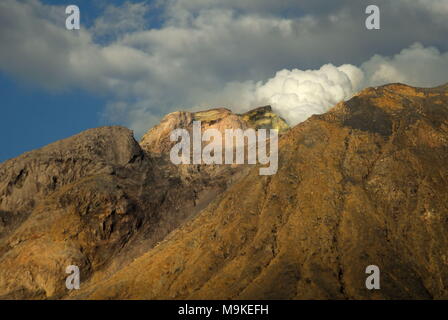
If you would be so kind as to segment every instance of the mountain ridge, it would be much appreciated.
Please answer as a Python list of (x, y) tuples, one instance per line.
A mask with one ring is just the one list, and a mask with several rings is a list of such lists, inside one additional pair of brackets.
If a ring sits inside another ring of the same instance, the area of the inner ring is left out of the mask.
[[(279, 142), (279, 170), (274, 176), (259, 176), (257, 166), (209, 166), (191, 165), (175, 166), (169, 162), (167, 137), (172, 128), (189, 127), (195, 114), (182, 112), (169, 115), (137, 144), (129, 129), (115, 127), (99, 128), (77, 136), (82, 143), (56, 143), (50, 156), (41, 150), (0, 164), (0, 298), (135, 299), (448, 299), (448, 260), (446, 256), (448, 219), (448, 157), (448, 85), (431, 88), (416, 88), (401, 84), (391, 84), (362, 90), (348, 101), (339, 103), (325, 114), (313, 116), (304, 122), (282, 132)], [(196, 118), (202, 120), (206, 128), (261, 128), (283, 124), (282, 119), (271, 114), (272, 108), (263, 107), (239, 115), (225, 109), (214, 109), (196, 113)], [(82, 271), (81, 290), (69, 292), (65, 289), (65, 265), (79, 263)], [(373, 264), (381, 269), (381, 290), (365, 289), (366, 267)], [(32, 158), (41, 153), (42, 162)]]
[[(388, 86), (367, 89), (349, 101), (340, 103), (326, 114), (314, 116), (290, 130), (280, 139), (279, 172), (271, 177), (259, 177), (254, 169), (213, 202), (194, 219), (176, 230), (159, 245), (104, 282), (88, 286), (74, 298), (175, 299), (448, 299), (446, 279), (448, 271), (445, 251), (448, 241), (446, 236), (448, 175), (445, 165), (448, 159), (447, 94), (444, 90), (419, 89), (395, 84)], [(381, 290), (366, 290), (366, 266), (378, 265), (381, 271)]]

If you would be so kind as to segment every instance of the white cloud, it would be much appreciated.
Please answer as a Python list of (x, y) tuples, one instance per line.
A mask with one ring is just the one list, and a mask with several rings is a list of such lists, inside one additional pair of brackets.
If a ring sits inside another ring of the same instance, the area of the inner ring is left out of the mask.
[(147, 23), (145, 16), (150, 9), (148, 4), (143, 2), (139, 3), (134, 3), (127, 1), (120, 6), (108, 5), (105, 10), (103, 15), (96, 19), (93, 26), (90, 31), (97, 37), (103, 37), (108, 36), (115, 37), (130, 32), (140, 31), (146, 28)]
[(328, 63), (317, 70), (308, 70), (304, 71), (296, 69), (292, 70), (282, 70), (264, 84), (258, 86), (255, 92), (258, 101), (271, 104), (275, 110), (279, 112), (289, 123), (294, 125), (304, 121), (313, 114), (320, 114), (326, 112), (330, 107), (339, 102), (350, 98), (354, 93), (360, 89), (363, 76), (362, 71), (355, 67), (350, 65), (344, 65), (340, 67), (336, 67)]
[(376, 55), (366, 62), (361, 66), (365, 73), (368, 80), (367, 85), (373, 86), (393, 82), (400, 82), (415, 86), (427, 87), (436, 86), (448, 82), (448, 52), (442, 53), (436, 48), (432, 47), (423, 47), (421, 43), (416, 43), (408, 48), (404, 49), (398, 54), (390, 58), (378, 55)]
[[(82, 27), (80, 32), (66, 31), (64, 8), (45, 5), (36, 0), (1, 0), (0, 5), (0, 70), (52, 90), (83, 88), (110, 98), (104, 117), (132, 127), (140, 135), (163, 115), (174, 110), (220, 106), (227, 106), (239, 111), (264, 103), (270, 103), (292, 123), (301, 121), (314, 112), (325, 112), (332, 104), (349, 97), (362, 86), (387, 82), (400, 81), (424, 86), (439, 84), (448, 80), (446, 53), (441, 53), (436, 48), (409, 45), (419, 39), (428, 39), (440, 44), (448, 31), (446, 20), (434, 23), (413, 18), (416, 14), (427, 10), (403, 0), (400, 6), (381, 1), (383, 26), (381, 32), (370, 33), (364, 29), (364, 9), (358, 2), (340, 1), (330, 4), (324, 0), (302, 1), (258, 1), (174, 0), (164, 3), (165, 22), (161, 27), (146, 29), (144, 17), (149, 7), (142, 3), (126, 3), (120, 8), (109, 6), (90, 30)], [(93, 39), (101, 35), (112, 36), (114, 40), (106, 44), (99, 44)], [(403, 17), (398, 14), (396, 8), (407, 8)], [(405, 47), (409, 48), (394, 56), (390, 56)]]
[(425, 10), (426, 10), (431, 13), (437, 15), (446, 15), (448, 12), (448, 2), (445, 0), (400, 0), (403, 4), (420, 7), (418, 8)]
[[(232, 85), (239, 90), (234, 91), (234, 97), (243, 96), (243, 101), (249, 101), (253, 104), (269, 104), (292, 125), (302, 122), (312, 115), (325, 113), (334, 105), (349, 98), (358, 91), (364, 87), (381, 85), (394, 82), (399, 82), (415, 86), (426, 87), (432, 87), (448, 82), (448, 52), (442, 53), (434, 47), (423, 47), (420, 43), (416, 43), (392, 57), (387, 57), (376, 55), (358, 67), (346, 64), (338, 67), (328, 64), (317, 70), (282, 70), (266, 82), (251, 86), (243, 82), (239, 88), (236, 84)], [(244, 87), (248, 91), (240, 91)]]

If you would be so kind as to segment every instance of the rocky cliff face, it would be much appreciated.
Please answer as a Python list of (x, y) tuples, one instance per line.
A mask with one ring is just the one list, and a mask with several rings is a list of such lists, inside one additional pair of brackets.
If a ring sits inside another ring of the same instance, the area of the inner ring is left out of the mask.
[[(292, 129), (280, 139), (279, 172), (273, 176), (259, 176), (256, 168), (233, 185), (193, 219), (174, 231), (158, 245), (109, 278), (98, 282), (91, 282), (73, 296), (78, 298), (209, 299), (317, 299), (338, 298), (345, 299), (448, 298), (448, 260), (446, 251), (448, 244), (448, 86), (431, 89), (419, 89), (397, 84), (367, 89), (347, 102), (339, 104), (326, 114), (314, 117)], [(367, 265), (377, 265), (381, 271), (381, 290), (367, 290), (365, 286)]]
[(62, 284), (66, 265), (76, 264), (81, 268), (83, 277), (87, 278), (110, 261), (138, 232), (145, 233), (161, 222), (158, 210), (162, 211), (163, 201), (167, 196), (158, 190), (169, 189), (165, 176), (173, 173), (168, 170), (161, 172), (155, 170), (156, 164), (147, 157), (134, 139), (130, 130), (119, 127), (105, 127), (88, 131), (38, 150), (27, 153), (16, 159), (7, 161), (0, 166), (0, 207), (1, 213), (0, 254), (0, 297), (57, 297), (65, 293)]
[(161, 123), (150, 130), (143, 136), (140, 143), (143, 149), (151, 153), (159, 154), (168, 153), (176, 142), (170, 142), (170, 133), (177, 128), (187, 129), (191, 134), (193, 126), (193, 121), (201, 121), (201, 126), (203, 131), (209, 129), (217, 129), (222, 132), (226, 129), (240, 129), (244, 130), (248, 128), (259, 129), (277, 129), (280, 134), (286, 132), (289, 128), (288, 124), (280, 117), (273, 112), (271, 106), (265, 106), (254, 109), (243, 114), (236, 114), (227, 109), (223, 108), (197, 112), (191, 112), (181, 111), (170, 113), (162, 119)]
[[(173, 230), (202, 209), (238, 177), (246, 172), (244, 166), (216, 168), (212, 170), (201, 170), (200, 166), (174, 166), (165, 153), (151, 152), (163, 148), (159, 141), (144, 140), (141, 146), (134, 140), (131, 130), (120, 127), (105, 127), (89, 130), (71, 138), (63, 140), (0, 164), (0, 298), (60, 298), (68, 292), (65, 286), (65, 268), (69, 265), (76, 265), (80, 267), (82, 279), (94, 281), (108, 276), (151, 248)], [(247, 124), (228, 110), (222, 113), (213, 113), (214, 121), (222, 124), (236, 122), (242, 126)], [(167, 116), (168, 121), (174, 121), (179, 126), (187, 126), (182, 113)], [(150, 131), (156, 136), (166, 140), (167, 132), (161, 125)], [(195, 113), (195, 120), (200, 116), (211, 117), (211, 112)], [(268, 115), (269, 108), (265, 108), (260, 111)]]

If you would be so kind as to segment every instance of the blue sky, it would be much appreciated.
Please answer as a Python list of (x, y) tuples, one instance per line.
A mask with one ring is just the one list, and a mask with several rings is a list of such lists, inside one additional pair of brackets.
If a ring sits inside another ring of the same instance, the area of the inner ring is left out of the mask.
[(101, 111), (106, 101), (99, 97), (80, 90), (75, 90), (65, 93), (49, 93), (17, 82), (4, 74), (0, 74), (0, 94), (2, 107), (0, 121), (0, 161), (17, 156), (24, 152), (38, 148), (57, 140), (69, 137), (84, 130), (101, 125)]
[[(0, 71), (0, 87), (1, 107), (0, 128), (0, 162), (17, 156), (23, 153), (67, 137), (89, 128), (99, 126), (99, 112), (104, 106), (104, 101), (92, 94), (87, 94), (81, 91), (72, 91), (64, 93), (51, 93), (40, 90), (33, 84), (26, 84), (18, 81), (8, 74)], [(86, 6), (92, 1), (78, 1)], [(51, 4), (60, 3), (63, 1), (45, 1)], [(92, 6), (88, 5), (91, 12), (96, 11)]]
[[(131, 1), (81, 0), (77, 1), (37, 0), (1, 0), (0, 5), (0, 162), (92, 127), (117, 124), (133, 129), (137, 139), (167, 113), (178, 110), (194, 110), (225, 106), (239, 113), (260, 105), (269, 104), (293, 126), (313, 114), (325, 112), (335, 103), (348, 98), (362, 88), (392, 82), (401, 82), (417, 86), (429, 87), (448, 82), (448, 2), (444, 0), (376, 0), (381, 12), (381, 30), (365, 29), (365, 7), (371, 2), (359, 0), (282, 0), (179, 0)], [(65, 6), (76, 3), (81, 11), (81, 31), (65, 30)]]
[[(0, 93), (1, 101), (0, 134), (0, 162), (17, 156), (23, 153), (46, 145), (60, 139), (66, 138), (90, 128), (108, 124), (101, 116), (101, 111), (105, 105), (105, 98), (83, 90), (67, 90), (63, 92), (51, 92), (42, 90), (33, 83), (27, 83), (16, 79), (12, 76), (0, 70)], [(101, 11), (101, 7), (98, 2), (87, 0), (75, 1), (82, 9), (82, 23), (90, 26), (96, 17)], [(74, 3), (73, 1), (48, 0), (43, 2), (52, 5), (66, 5)], [(122, 1), (109, 1), (119, 3)]]
[[(116, 124), (115, 120), (110, 122), (101, 115), (107, 101), (103, 94), (96, 94), (82, 89), (71, 89), (53, 92), (39, 88), (36, 84), (18, 80), (13, 75), (0, 71), (0, 88), (1, 106), (0, 129), (0, 162), (18, 156), (23, 153), (41, 147), (58, 140), (66, 138), (90, 128), (106, 125)], [(120, 0), (99, 1), (85, 0), (68, 1), (54, 0), (46, 0), (41, 3), (52, 5), (65, 6), (76, 3), (82, 10), (82, 27), (91, 27), (95, 20), (101, 13), (107, 5), (119, 5), (124, 2)], [(161, 21), (148, 18), (148, 27), (157, 26)]]

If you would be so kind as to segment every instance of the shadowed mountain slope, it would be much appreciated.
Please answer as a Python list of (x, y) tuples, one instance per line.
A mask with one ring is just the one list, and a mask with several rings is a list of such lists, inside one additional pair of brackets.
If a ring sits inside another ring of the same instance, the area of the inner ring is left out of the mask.
[[(222, 166), (202, 171), (200, 166), (176, 166), (172, 164), (166, 154), (157, 154), (150, 151), (158, 146), (145, 143), (143, 148), (134, 140), (132, 131), (121, 127), (103, 127), (86, 131), (77, 135), (23, 155), (0, 164), (0, 298), (60, 298), (67, 294), (65, 268), (70, 265), (76, 265), (80, 268), (82, 281), (97, 281), (106, 278), (151, 248), (173, 230), (202, 209), (236, 179), (248, 170), (243, 166)], [(214, 115), (214, 122), (229, 122), (239, 116), (228, 111)], [(269, 107), (257, 113), (259, 118), (272, 117)], [(162, 136), (161, 130), (152, 129), (153, 135)], [(241, 127), (254, 125), (241, 120)], [(203, 116), (208, 112), (196, 113)]]

